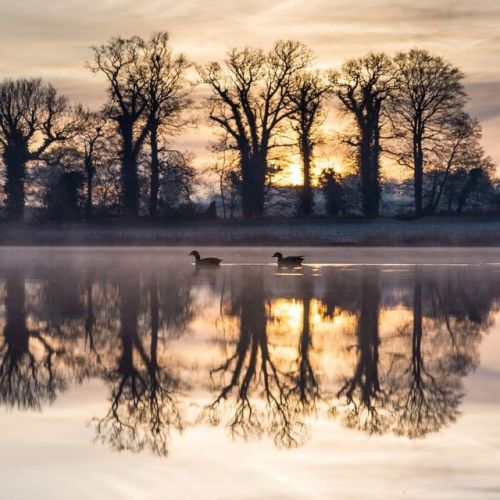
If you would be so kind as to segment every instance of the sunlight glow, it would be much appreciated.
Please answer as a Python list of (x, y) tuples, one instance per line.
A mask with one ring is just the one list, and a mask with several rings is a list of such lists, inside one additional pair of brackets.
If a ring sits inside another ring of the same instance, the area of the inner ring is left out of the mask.
[[(290, 186), (301, 186), (303, 183), (303, 169), (299, 156), (294, 156), (289, 159), (289, 161), (275, 177), (275, 181), (276, 185), (281, 187)], [(340, 158), (318, 158), (313, 161), (312, 176), (312, 184), (317, 187), (320, 174), (326, 169), (332, 168), (337, 172), (341, 174), (346, 171), (346, 167)]]

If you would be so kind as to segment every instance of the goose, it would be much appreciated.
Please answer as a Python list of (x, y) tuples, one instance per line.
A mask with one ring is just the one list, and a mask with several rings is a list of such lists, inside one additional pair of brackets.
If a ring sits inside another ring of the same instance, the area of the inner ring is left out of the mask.
[(212, 257), (205, 258), (201, 258), (199, 252), (195, 251), (193, 251), (188, 255), (193, 256), (194, 256), (196, 260), (195, 261), (196, 266), (211, 267), (219, 266), (222, 261), (222, 259), (220, 259)]
[(305, 257), (301, 256), (291, 256), (283, 257), (282, 253), (276, 252), (272, 257), (278, 259), (278, 267), (282, 268), (283, 267), (293, 268), (302, 266), (302, 263)]

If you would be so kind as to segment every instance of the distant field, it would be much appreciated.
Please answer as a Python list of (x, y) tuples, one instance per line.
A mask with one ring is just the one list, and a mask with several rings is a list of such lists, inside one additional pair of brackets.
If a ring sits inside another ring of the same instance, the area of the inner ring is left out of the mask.
[(195, 245), (199, 246), (218, 245), (238, 245), (259, 246), (280, 244), (290, 246), (343, 246), (347, 245), (360, 246), (492, 246), (500, 244), (500, 217), (463, 217), (457, 218), (431, 217), (412, 221), (406, 221), (390, 219), (329, 221), (325, 220), (270, 220), (227, 222), (221, 221), (142, 226), (61, 225), (57, 226), (35, 225), (12, 226), (7, 224), (0, 226), (0, 245), (105, 245), (118, 246)]

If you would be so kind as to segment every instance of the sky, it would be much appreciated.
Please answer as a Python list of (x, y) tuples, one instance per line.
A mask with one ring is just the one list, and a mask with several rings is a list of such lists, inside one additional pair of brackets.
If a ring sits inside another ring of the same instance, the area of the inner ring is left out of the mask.
[[(83, 64), (92, 57), (90, 45), (103, 43), (112, 35), (130, 36), (135, 34), (147, 37), (154, 31), (164, 30), (170, 33), (173, 47), (189, 56), (196, 63), (222, 59), (228, 47), (249, 45), (267, 48), (277, 39), (291, 38), (300, 40), (314, 50), (318, 67), (337, 68), (345, 58), (360, 56), (370, 51), (385, 51), (389, 53), (417, 47), (434, 51), (462, 68), (466, 75), (466, 86), (470, 96), (469, 111), (481, 120), (484, 132), (483, 143), (488, 153), (500, 165), (500, 20), (500, 0), (488, 0), (367, 0), (203, 0), (0, 0), (0, 77), (40, 76), (51, 81), (66, 95), (91, 107), (98, 107), (104, 98), (104, 80), (98, 75), (92, 75)], [(204, 128), (178, 138), (178, 149), (192, 149), (199, 158), (205, 156), (208, 138)]]

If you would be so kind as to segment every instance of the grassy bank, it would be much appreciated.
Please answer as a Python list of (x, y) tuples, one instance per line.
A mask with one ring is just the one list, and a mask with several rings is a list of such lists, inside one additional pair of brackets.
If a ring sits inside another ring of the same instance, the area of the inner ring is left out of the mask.
[(495, 246), (500, 244), (500, 217), (431, 217), (412, 221), (389, 219), (363, 220), (293, 220), (225, 221), (128, 226), (118, 225), (14, 225), (4, 224), (0, 226), (0, 246), (10, 245), (29, 246), (33, 245), (52, 246), (141, 246), (182, 245), (205, 246), (243, 245), (254, 246), (270, 245), (347, 246)]

